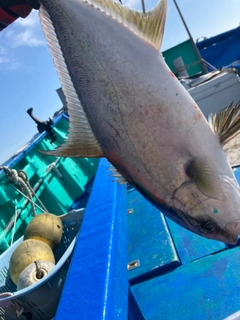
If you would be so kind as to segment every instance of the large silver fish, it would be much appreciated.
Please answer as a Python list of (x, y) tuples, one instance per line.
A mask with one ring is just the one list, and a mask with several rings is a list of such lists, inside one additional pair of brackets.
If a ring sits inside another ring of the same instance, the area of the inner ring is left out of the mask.
[[(236, 243), (240, 229), (240, 198), (239, 187), (217, 136), (211, 129), (197, 105), (166, 65), (159, 51), (162, 40), (168, 0), (161, 0), (155, 8), (144, 15), (115, 3), (111, 0), (40, 0), (41, 5), (40, 14), (43, 27), (67, 100), (70, 119), (69, 134), (65, 144), (50, 154), (74, 157), (106, 157), (119, 172), (149, 200), (164, 213), (180, 225), (204, 237), (230, 243)], [(217, 134), (221, 136), (221, 129)]]

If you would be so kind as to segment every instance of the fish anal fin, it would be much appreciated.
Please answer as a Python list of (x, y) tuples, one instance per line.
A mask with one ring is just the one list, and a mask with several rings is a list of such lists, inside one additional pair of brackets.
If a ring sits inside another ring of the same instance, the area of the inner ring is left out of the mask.
[(55, 156), (76, 157), (104, 157), (103, 152), (93, 131), (77, 94), (74, 87), (63, 56), (60, 45), (57, 38), (55, 30), (50, 17), (45, 8), (42, 5), (39, 12), (43, 30), (49, 46), (54, 62), (57, 71), (61, 82), (63, 91), (66, 98), (69, 117), (69, 134), (68, 134), (64, 144), (59, 147), (55, 150), (49, 151), (43, 151), (44, 153)]
[(93, 148), (83, 149), (79, 148), (79, 146), (77, 143), (76, 146), (72, 145), (70, 146), (66, 143), (53, 150), (46, 150), (48, 151), (43, 150), (39, 150), (40, 152), (44, 154), (49, 155), (60, 157), (68, 157), (75, 158), (73, 157), (80, 158), (99, 158), (104, 157), (103, 152), (102, 154), (101, 150), (97, 150)]

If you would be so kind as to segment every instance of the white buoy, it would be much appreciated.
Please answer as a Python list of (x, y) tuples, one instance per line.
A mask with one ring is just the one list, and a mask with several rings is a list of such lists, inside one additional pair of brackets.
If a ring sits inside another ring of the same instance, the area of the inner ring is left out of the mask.
[(52, 262), (44, 260), (39, 260), (41, 261), (36, 261), (27, 266), (21, 273), (18, 279), (17, 286), (17, 290), (20, 290), (25, 288), (38, 282), (43, 278), (53, 269), (55, 265)]

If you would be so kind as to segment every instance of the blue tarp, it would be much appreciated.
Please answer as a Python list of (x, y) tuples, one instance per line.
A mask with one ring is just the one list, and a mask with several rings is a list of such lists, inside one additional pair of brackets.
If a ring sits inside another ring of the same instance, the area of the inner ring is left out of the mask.
[(240, 27), (239, 27), (226, 32), (202, 41), (196, 43), (201, 55), (206, 61), (214, 66), (214, 67), (219, 68), (230, 65), (235, 61), (240, 60)]

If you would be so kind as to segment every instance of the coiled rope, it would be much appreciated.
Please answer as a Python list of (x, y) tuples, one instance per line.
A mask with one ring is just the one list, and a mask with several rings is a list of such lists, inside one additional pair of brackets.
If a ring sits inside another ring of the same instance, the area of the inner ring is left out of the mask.
[[(36, 216), (36, 212), (35, 207), (36, 206), (42, 211), (48, 212), (47, 211), (47, 210), (41, 201), (37, 196), (32, 187), (30, 186), (27, 175), (22, 169), (18, 171), (14, 169), (11, 169), (5, 166), (0, 166), (0, 169), (4, 170), (4, 171), (6, 175), (9, 180), (10, 181), (18, 187), (16, 189), (13, 185), (13, 187), (28, 200), (31, 204), (33, 216)], [(40, 204), (42, 206), (40, 207), (35, 203), (32, 200), (33, 195)], [(26, 195), (23, 193), (25, 191)], [(23, 192), (20, 191), (23, 190)]]
[[(8, 179), (14, 183), (17, 186), (24, 191), (25, 191), (29, 199), (32, 199), (32, 193), (28, 185), (24, 179), (22, 174), (22, 177), (18, 175), (18, 172), (14, 169), (9, 169), (9, 168), (5, 166), (1, 166), (0, 169), (3, 169)], [(36, 211), (34, 206), (32, 202), (31, 203), (33, 215), (34, 216), (36, 215)]]

